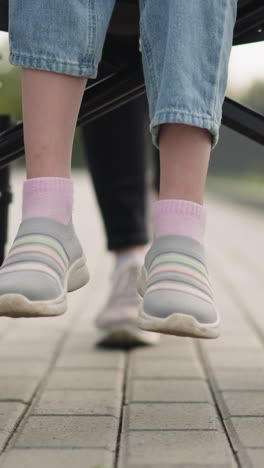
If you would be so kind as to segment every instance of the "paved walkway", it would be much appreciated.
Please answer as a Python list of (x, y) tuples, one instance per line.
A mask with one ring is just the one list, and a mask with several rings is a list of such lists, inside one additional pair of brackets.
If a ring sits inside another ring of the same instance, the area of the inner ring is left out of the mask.
[[(264, 271), (263, 258), (264, 214), (219, 201), (208, 200), (210, 216), (208, 235), (210, 268), (218, 305), (223, 317), (222, 338), (210, 342), (170, 337), (164, 337), (160, 346), (155, 348), (139, 348), (130, 352), (95, 350), (92, 318), (102, 303), (108, 290), (111, 259), (104, 251), (104, 238), (92, 191), (84, 176), (76, 174), (76, 226), (87, 254), (92, 278), (90, 285), (69, 296), (69, 312), (63, 317), (48, 319), (0, 319), (0, 447), (3, 452), (0, 461), (0, 468), (169, 468), (178, 467), (199, 468), (264, 467)], [(18, 219), (20, 200), (18, 194), (11, 212), (12, 219)], [(14, 175), (17, 195), (22, 181), (21, 176)], [(10, 243), (17, 227), (12, 221), (10, 228)]]

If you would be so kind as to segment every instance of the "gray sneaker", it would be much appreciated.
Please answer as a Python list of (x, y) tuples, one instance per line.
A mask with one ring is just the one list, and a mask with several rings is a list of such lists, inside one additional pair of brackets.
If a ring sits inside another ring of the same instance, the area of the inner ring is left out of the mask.
[(138, 291), (144, 298), (140, 311), (138, 323), (141, 329), (180, 336), (203, 338), (215, 338), (219, 336), (220, 319), (215, 307), (207, 270), (205, 263), (203, 247), (200, 243), (188, 237), (174, 235), (157, 238), (147, 254), (138, 282)]
[(159, 341), (159, 334), (141, 330), (138, 326), (137, 321), (140, 305), (142, 301), (136, 290), (136, 283), (142, 265), (133, 259), (125, 262), (119, 266), (115, 268), (112, 274), (112, 284), (110, 294), (105, 304), (96, 319), (97, 335), (97, 344), (102, 345), (121, 345), (154, 344)]
[(30, 317), (51, 316), (63, 314), (67, 307), (67, 292), (73, 291), (82, 287), (88, 282), (89, 276), (84, 255), (72, 224), (65, 225), (48, 218), (33, 218), (22, 222), (14, 242), (0, 270), (0, 316), (19, 317)]

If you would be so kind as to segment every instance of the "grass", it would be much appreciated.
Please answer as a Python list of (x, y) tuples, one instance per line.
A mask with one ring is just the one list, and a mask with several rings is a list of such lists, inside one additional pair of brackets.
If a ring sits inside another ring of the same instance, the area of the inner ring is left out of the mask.
[(237, 174), (229, 174), (209, 175), (206, 187), (208, 192), (214, 195), (219, 195), (232, 201), (236, 201), (241, 203), (253, 205), (264, 209), (264, 173), (248, 172), (249, 173)]

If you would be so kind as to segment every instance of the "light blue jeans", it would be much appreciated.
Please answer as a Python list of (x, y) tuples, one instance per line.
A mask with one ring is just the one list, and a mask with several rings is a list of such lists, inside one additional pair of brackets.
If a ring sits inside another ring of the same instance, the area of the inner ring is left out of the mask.
[[(155, 145), (157, 144), (160, 125), (166, 123), (181, 123), (208, 129), (212, 136), (212, 146), (217, 143), (227, 79), (227, 71), (236, 14), (237, 0), (139, 0), (141, 13), (140, 25), (143, 63), (150, 114), (150, 128)], [(105, 37), (115, 0), (9, 0), (10, 4), (9, 30), (10, 34), (10, 63), (19, 66), (90, 78), (96, 77)]]

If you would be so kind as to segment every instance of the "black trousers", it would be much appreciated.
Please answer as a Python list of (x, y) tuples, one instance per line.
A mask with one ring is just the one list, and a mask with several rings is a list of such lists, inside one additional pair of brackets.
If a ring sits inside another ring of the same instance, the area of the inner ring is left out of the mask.
[(146, 244), (148, 240), (148, 215), (147, 211), (148, 201), (148, 194), (147, 167), (152, 156), (156, 161), (157, 151), (152, 144), (148, 128), (149, 124), (147, 98), (143, 96), (112, 112), (82, 128), (81, 132), (84, 144), (86, 158), (94, 185), (106, 232), (108, 249), (115, 250)]

